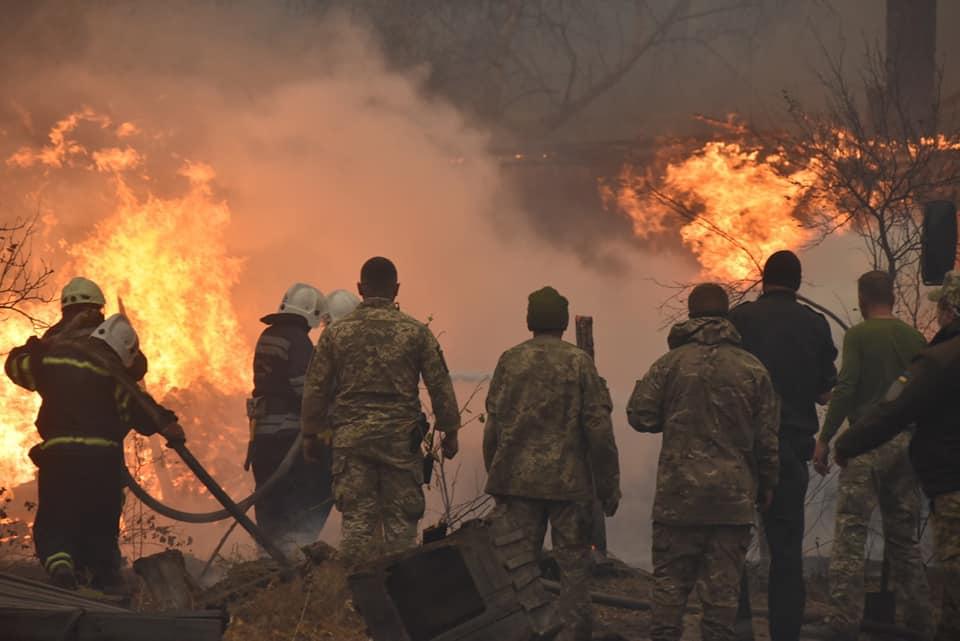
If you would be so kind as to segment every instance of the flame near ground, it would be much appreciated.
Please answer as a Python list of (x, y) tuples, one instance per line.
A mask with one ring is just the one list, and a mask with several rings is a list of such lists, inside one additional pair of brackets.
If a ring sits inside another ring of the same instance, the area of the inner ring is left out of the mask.
[[(224, 237), (232, 216), (227, 203), (213, 197), (214, 170), (205, 164), (184, 161), (175, 179), (182, 193), (164, 198), (137, 187), (154, 181), (146, 172), (141, 154), (131, 144), (139, 130), (131, 123), (114, 124), (108, 116), (85, 110), (65, 117), (51, 129), (48, 146), (21, 149), (6, 159), (6, 179), (37, 183), (29, 197), (44, 215), (43, 238), (53, 239), (59, 260), (54, 289), (77, 273), (98, 281), (108, 298), (107, 313), (117, 311), (120, 300), (136, 327), (149, 362), (146, 389), (180, 414), (194, 449), (217, 475), (219, 470), (234, 489), (247, 481), (231, 469), (241, 457), (247, 435), (242, 397), (247, 390), (251, 348), (241, 337), (232, 291), (242, 270), (242, 261), (229, 254)], [(57, 181), (65, 170), (95, 173), (108, 183), (114, 199), (84, 240), (72, 244), (58, 238), (56, 211), (45, 211), (44, 186)], [(40, 401), (37, 395), (21, 390), (4, 377), (0, 384), (0, 478), (7, 489), (33, 480), (35, 470), (26, 453), (38, 439), (33, 422)], [(153, 440), (127, 439), (127, 464), (157, 497), (174, 498), (179, 506), (205, 494), (205, 489)], [(12, 316), (0, 328), (5, 349), (23, 343), (36, 329), (27, 318)], [(58, 300), (45, 305), (31, 305), (24, 311), (43, 323), (50, 324), (59, 316)], [(85, 129), (105, 131), (125, 146), (88, 147), (83, 141)], [(209, 506), (209, 498), (196, 501)]]

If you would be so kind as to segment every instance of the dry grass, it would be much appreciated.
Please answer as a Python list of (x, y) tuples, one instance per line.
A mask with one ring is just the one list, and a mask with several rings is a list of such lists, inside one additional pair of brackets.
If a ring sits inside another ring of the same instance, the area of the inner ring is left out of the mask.
[(325, 641), (333, 639), (339, 641), (367, 641), (363, 623), (352, 607), (343, 567), (334, 562), (327, 562), (311, 569), (307, 575), (285, 583), (277, 581), (247, 598), (230, 606), (231, 621), (223, 641)]

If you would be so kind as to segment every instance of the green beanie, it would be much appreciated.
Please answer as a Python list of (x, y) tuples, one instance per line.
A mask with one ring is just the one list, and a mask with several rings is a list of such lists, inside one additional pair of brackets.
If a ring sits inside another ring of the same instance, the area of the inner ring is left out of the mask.
[(568, 301), (553, 288), (548, 286), (529, 294), (528, 302), (527, 325), (529, 330), (535, 332), (540, 331), (565, 330), (569, 322)]

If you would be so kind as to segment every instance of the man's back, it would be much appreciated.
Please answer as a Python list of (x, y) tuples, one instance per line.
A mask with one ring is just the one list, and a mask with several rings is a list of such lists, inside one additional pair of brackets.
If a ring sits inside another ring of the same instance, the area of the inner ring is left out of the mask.
[(821, 440), (829, 442), (845, 419), (852, 424), (874, 404), (882, 398), (889, 387), (925, 345), (925, 340), (917, 330), (896, 318), (876, 318), (863, 321), (848, 330), (844, 337), (841, 370), (823, 425)]
[(537, 336), (505, 352), (499, 360), (487, 399), (487, 422), (484, 439), (484, 455), (489, 475), (486, 491), (491, 494), (567, 501), (592, 499), (594, 494), (592, 475), (597, 478), (599, 496), (606, 497), (618, 484), (618, 458), (610, 420), (611, 402), (605, 386), (588, 355), (576, 346), (551, 336)]
[(307, 375), (307, 388), (312, 391), (304, 400), (303, 414), (305, 423), (323, 424), (334, 431), (334, 448), (348, 448), (379, 440), (406, 439), (420, 417), (419, 382), (422, 375), (427, 387), (438, 427), (455, 429), (459, 424), (459, 411), (448, 371), (436, 339), (426, 326), (399, 311), (391, 300), (374, 298), (365, 300), (353, 313), (327, 328), (321, 336)]
[(758, 360), (739, 346), (739, 336), (728, 320), (712, 317), (695, 319), (676, 325), (670, 335), (671, 351), (659, 359), (635, 388), (627, 410), (630, 424), (639, 431), (663, 433), (653, 518), (655, 522), (674, 524), (748, 524), (753, 522), (758, 485), (769, 490), (775, 485), (777, 476), (777, 403), (767, 372)]
[(742, 346), (760, 359), (769, 372), (775, 389), (781, 400), (781, 431), (790, 430), (803, 438), (807, 459), (812, 452), (812, 438), (819, 429), (815, 404), (819, 396), (829, 391), (836, 381), (836, 369), (834, 363), (837, 353), (825, 318), (797, 301), (794, 292), (777, 290), (763, 294), (754, 302), (742, 304), (731, 311), (730, 318), (742, 337)]
[(302, 381), (313, 352), (313, 345), (309, 337), (309, 328), (301, 318), (287, 315), (291, 317), (278, 319), (263, 330), (255, 348), (253, 367), (254, 377), (253, 397), (266, 397), (268, 401), (267, 413), (290, 413), (299, 415), (302, 392)]

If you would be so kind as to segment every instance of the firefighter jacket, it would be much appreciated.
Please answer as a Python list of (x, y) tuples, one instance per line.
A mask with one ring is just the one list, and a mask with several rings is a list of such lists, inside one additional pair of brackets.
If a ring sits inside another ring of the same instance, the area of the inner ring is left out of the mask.
[[(65, 309), (63, 317), (43, 334), (41, 340), (48, 342), (57, 337), (72, 340), (89, 337), (105, 319), (102, 311), (98, 309), (84, 308), (80, 306)], [(126, 371), (134, 381), (142, 381), (148, 370), (148, 362), (142, 351), (138, 350), (133, 363)]]
[(10, 352), (5, 364), (5, 372), (15, 384), (40, 394), (42, 403), (36, 422), (37, 429), (44, 441), (39, 448), (62, 444), (75, 444), (99, 446), (119, 446), (131, 428), (145, 435), (154, 434), (176, 419), (176, 414), (159, 405), (144, 391), (143, 398), (154, 410), (149, 412), (100, 364), (89, 356), (90, 352), (98, 354), (102, 360), (113, 359), (119, 363), (119, 358), (104, 342), (87, 337), (75, 341), (83, 345), (82, 349), (66, 343), (45, 343), (35, 338)]
[(302, 429), (304, 434), (330, 435), (334, 448), (349, 448), (368, 457), (390, 463), (398, 444), (410, 443), (421, 422), (420, 379), (424, 379), (435, 417), (436, 430), (452, 433), (460, 428), (459, 411), (453, 385), (438, 342), (427, 326), (399, 311), (392, 300), (368, 297), (354, 312), (325, 329), (320, 338), (307, 372), (303, 404)]
[(272, 434), (285, 430), (298, 430), (300, 425), (300, 414), (305, 374), (313, 352), (313, 345), (309, 337), (310, 328), (302, 317), (292, 314), (269, 314), (260, 320), (269, 326), (262, 332), (256, 345), (253, 364), (254, 380), (253, 400), (250, 417), (255, 423), (255, 436)]

